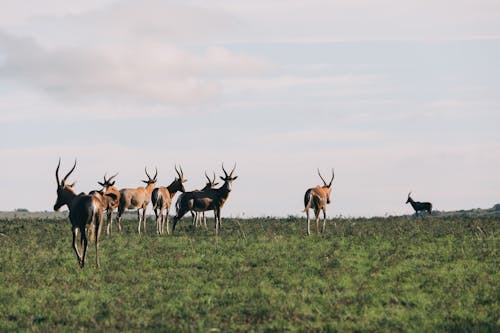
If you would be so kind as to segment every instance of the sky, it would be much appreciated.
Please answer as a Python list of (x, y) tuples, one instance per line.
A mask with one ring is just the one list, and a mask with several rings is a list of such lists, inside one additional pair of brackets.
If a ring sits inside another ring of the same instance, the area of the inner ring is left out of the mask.
[(158, 185), (168, 185), (175, 177), (174, 165), (183, 166), (187, 191), (204, 187), (204, 172), (222, 174), (221, 163), (230, 170), (236, 162), (234, 188), (223, 210), (223, 216), (247, 217), (302, 215), (305, 189), (321, 184), (317, 168), (327, 180), (335, 169), (329, 216), (366, 216), (413, 213), (405, 203), (409, 190), (416, 201), (431, 201), (437, 210), (488, 208), (500, 201), (500, 2), (493, 0), (432, 0), (411, 1), (389, 0), (346, 0), (162, 1), (158, 0), (0, 1), (0, 211), (26, 208), (32, 211), (50, 211), (56, 199), (55, 167), (61, 157), (61, 173), (66, 173), (77, 158), (77, 167), (71, 178), (78, 193), (96, 189), (104, 174), (118, 173), (116, 185), (120, 188), (141, 186), (145, 167), (152, 173), (158, 168)]

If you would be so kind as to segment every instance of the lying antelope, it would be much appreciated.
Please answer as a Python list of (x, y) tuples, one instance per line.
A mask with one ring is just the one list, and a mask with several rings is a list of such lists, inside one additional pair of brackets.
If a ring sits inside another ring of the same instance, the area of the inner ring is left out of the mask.
[(120, 192), (114, 185), (116, 181), (112, 181), (118, 174), (118, 173), (107, 179), (105, 174), (102, 182), (97, 183), (102, 186), (104, 194), (113, 194), (115, 198), (108, 195), (105, 196), (105, 205), (107, 216), (107, 224), (106, 231), (109, 236), (112, 230), (112, 213), (114, 209), (118, 208), (119, 203), (120, 199)]
[(306, 191), (304, 199), (305, 210), (307, 217), (307, 232), (310, 236), (310, 221), (309, 210), (310, 208), (314, 209), (315, 217), (316, 229), (316, 233), (319, 234), (319, 217), (320, 211), (323, 211), (323, 225), (322, 232), (324, 232), (326, 227), (326, 205), (330, 204), (331, 186), (334, 179), (334, 172), (332, 168), (332, 177), (329, 183), (327, 185), (318, 168), (318, 174), (323, 182), (323, 186), (318, 186), (311, 188)]
[(418, 213), (421, 211), (426, 211), (430, 214), (432, 215), (432, 204), (429, 202), (417, 202), (413, 200), (410, 196), (411, 195), (411, 191), (410, 190), (406, 203), (407, 205), (409, 202), (415, 211), (415, 215), (418, 216)]
[[(103, 216), (103, 211), (105, 207), (103, 196), (98, 192), (88, 195), (84, 193), (76, 194), (73, 189), (74, 184), (66, 184), (67, 179), (76, 168), (76, 160), (72, 168), (60, 182), (59, 177), (59, 170), (61, 161), (60, 160), (56, 169), (57, 193), (57, 199), (53, 210), (58, 211), (62, 206), (67, 205), (69, 212), (69, 217), (71, 224), (73, 239), (73, 248), (76, 254), (80, 268), (84, 267), (88, 243), (86, 232), (86, 228), (91, 228), (90, 233), (90, 241), (95, 233), (96, 256), (96, 266), (99, 267), (99, 260), (98, 256), (99, 248), (99, 241)], [(81, 232), (80, 241), (80, 252), (77, 247), (77, 240), (78, 229)]]
[(180, 166), (180, 172), (175, 166), (175, 170), (178, 176), (172, 182), (169, 186), (156, 188), (152, 191), (151, 200), (156, 217), (157, 233), (161, 235), (164, 233), (164, 228), (165, 218), (163, 214), (163, 210), (167, 211), (166, 212), (167, 234), (170, 234), (169, 229), (169, 211), (171, 204), (173, 198), (178, 191), (184, 193), (185, 189), (183, 183), (187, 181), (187, 179), (184, 179), (182, 168)]
[[(198, 223), (201, 227), (203, 221), (203, 223), (206, 229), (207, 227), (206, 219), (205, 215), (205, 211), (199, 212), (191, 211), (191, 212), (193, 219), (193, 224), (197, 227), (198, 227)], [(210, 189), (214, 189), (217, 184), (219, 183), (215, 181), (216, 177), (215, 172), (213, 174), (213, 180), (209, 178), (205, 171), (205, 177), (207, 178), (207, 182), (204, 187), (199, 191), (205, 191)]]
[[(145, 173), (149, 180), (141, 180), (147, 185), (144, 187), (132, 188), (128, 188), (120, 190), (120, 198), (118, 207), (118, 211), (117, 222), (120, 231), (121, 229), (121, 218), (126, 209), (137, 209), (138, 221), (138, 233), (141, 234), (141, 223), (143, 220), (143, 228), (146, 233), (146, 208), (149, 203), (153, 189), (157, 180), (157, 169), (155, 175), (151, 178), (145, 167)], [(140, 209), (142, 209), (142, 217), (141, 219)]]
[(231, 190), (232, 181), (236, 180), (238, 176), (233, 176), (236, 166), (236, 164), (229, 175), (222, 165), (222, 168), (225, 175), (224, 177), (220, 177), (224, 182), (220, 188), (210, 189), (199, 191), (185, 192), (179, 199), (177, 206), (177, 213), (173, 220), (172, 233), (174, 232), (177, 223), (188, 211), (201, 212), (213, 210), (215, 218), (215, 230), (217, 236), (221, 225), (221, 210), (228, 198)]

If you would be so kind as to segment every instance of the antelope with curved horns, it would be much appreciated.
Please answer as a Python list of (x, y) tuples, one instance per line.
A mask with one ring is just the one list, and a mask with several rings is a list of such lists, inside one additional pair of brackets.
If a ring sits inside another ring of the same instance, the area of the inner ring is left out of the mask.
[(224, 182), (220, 188), (210, 189), (203, 191), (199, 191), (185, 192), (179, 199), (177, 203), (177, 213), (173, 220), (172, 233), (174, 232), (177, 222), (189, 211), (201, 212), (206, 211), (213, 210), (215, 218), (215, 229), (217, 236), (221, 226), (221, 210), (228, 198), (231, 190), (232, 181), (236, 180), (239, 176), (233, 176), (236, 167), (236, 163), (229, 175), (222, 164), (222, 168), (225, 175), (224, 177), (220, 177)]
[(155, 214), (156, 218), (157, 229), (157, 233), (160, 235), (164, 233), (165, 218), (163, 214), (163, 210), (167, 211), (166, 212), (167, 234), (170, 234), (169, 227), (169, 211), (173, 197), (174, 197), (177, 191), (184, 193), (185, 189), (183, 183), (187, 181), (187, 179), (184, 179), (183, 169), (179, 166), (179, 171), (175, 165), (175, 169), (177, 176), (168, 187), (159, 187), (154, 189), (151, 196), (151, 200)]
[(103, 178), (103, 182), (99, 182), (97, 183), (103, 187), (103, 193), (106, 194), (105, 199), (105, 207), (107, 215), (107, 222), (106, 233), (110, 236), (112, 229), (112, 213), (114, 209), (118, 208), (120, 197), (120, 192), (114, 185), (116, 181), (112, 180), (119, 174), (117, 173), (108, 179), (107, 179), (105, 174)]
[(432, 215), (432, 204), (429, 202), (417, 202), (413, 200), (410, 196), (411, 195), (411, 191), (410, 190), (406, 203), (407, 205), (409, 202), (415, 211), (415, 215), (418, 216), (418, 213), (421, 211), (426, 211), (430, 214)]
[[(69, 212), (69, 217), (71, 224), (73, 239), (73, 248), (77, 257), (79, 266), (84, 268), (88, 242), (86, 232), (86, 228), (95, 228), (90, 230), (90, 239), (91, 241), (95, 233), (96, 257), (96, 266), (99, 267), (99, 241), (101, 230), (103, 215), (104, 205), (103, 201), (104, 197), (98, 192), (88, 195), (84, 193), (76, 194), (73, 189), (75, 183), (69, 184), (66, 183), (68, 178), (76, 168), (76, 160), (71, 170), (66, 174), (62, 180), (59, 179), (59, 170), (61, 162), (60, 158), (56, 169), (57, 193), (57, 199), (53, 210), (58, 211), (62, 206), (67, 205)], [(78, 229), (81, 233), (80, 240), (80, 252), (77, 246), (77, 239)]]
[(304, 199), (305, 210), (307, 217), (307, 232), (310, 236), (310, 222), (309, 209), (312, 208), (315, 213), (316, 233), (319, 234), (319, 217), (320, 211), (323, 211), (323, 225), (322, 232), (324, 232), (326, 227), (326, 205), (330, 204), (331, 186), (334, 179), (334, 171), (332, 168), (332, 177), (329, 183), (326, 182), (318, 169), (318, 174), (323, 182), (323, 186), (319, 185), (313, 188), (310, 188), (306, 191)]
[[(198, 226), (198, 222), (201, 227), (202, 223), (202, 221), (206, 229), (207, 227), (206, 219), (205, 215), (205, 211), (200, 212), (192, 211), (191, 210), (191, 214), (193, 218), (193, 223), (197, 228)], [(207, 178), (207, 182), (204, 187), (200, 190), (198, 191), (205, 191), (210, 189), (214, 189), (217, 184), (218, 186), (218, 182), (216, 182), (216, 176), (214, 171), (213, 176), (213, 180), (207, 175), (205, 170), (205, 177)]]
[[(127, 188), (120, 190), (120, 199), (118, 207), (118, 212), (117, 221), (120, 232), (121, 230), (121, 218), (126, 209), (137, 209), (138, 221), (138, 233), (141, 234), (141, 223), (143, 220), (143, 228), (146, 233), (146, 209), (149, 202), (151, 198), (151, 194), (154, 188), (155, 184), (157, 180), (157, 168), (154, 177), (150, 177), (145, 167), (145, 173), (149, 180), (142, 180), (146, 185), (145, 187)], [(140, 212), (142, 208), (142, 219)]]

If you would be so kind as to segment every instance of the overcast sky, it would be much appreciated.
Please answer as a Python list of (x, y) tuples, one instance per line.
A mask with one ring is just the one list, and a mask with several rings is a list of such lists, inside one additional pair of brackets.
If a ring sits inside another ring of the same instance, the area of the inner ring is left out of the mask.
[(411, 1), (389, 0), (296, 1), (292, 0), (217, 1), (103, 0), (78, 1), (50, 0), (0, 1), (0, 210), (51, 210), (56, 198), (55, 170), (59, 156), (62, 160), (62, 172), (67, 172), (77, 157), (79, 165), (70, 179), (77, 181), (77, 192), (94, 190), (104, 174), (119, 172), (117, 187), (140, 187), (146, 165), (151, 172), (158, 167), (160, 185), (167, 185), (175, 178), (174, 164), (182, 164), (189, 190), (204, 186), (204, 171), (220, 173), (222, 161), (228, 169), (237, 162), (232, 194), (223, 210), (223, 216), (282, 216), (302, 214), (305, 189), (321, 183), (316, 171), (319, 167), (326, 179), (336, 168), (329, 216), (363, 216), (410, 213), (412, 208), (404, 204), (408, 190), (413, 190), (415, 200), (432, 201), (436, 210), (487, 208), (500, 201), (500, 6), (498, 0), (432, 0)]

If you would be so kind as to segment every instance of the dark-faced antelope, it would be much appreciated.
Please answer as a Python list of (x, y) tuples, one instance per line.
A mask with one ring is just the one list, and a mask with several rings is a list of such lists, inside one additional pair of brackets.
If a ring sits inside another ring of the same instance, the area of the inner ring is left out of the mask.
[[(118, 173), (107, 179), (105, 174), (102, 183), (100, 182), (97, 183), (103, 187), (103, 193), (106, 194), (104, 198), (105, 202), (105, 207), (107, 215), (107, 224), (106, 231), (108, 235), (112, 232), (112, 216), (113, 210), (118, 208), (119, 203), (120, 199), (120, 191), (114, 186), (115, 182), (113, 179), (118, 175)], [(113, 193), (113, 196), (109, 195)]]
[[(76, 167), (76, 161), (72, 168), (60, 182), (59, 178), (60, 158), (56, 170), (57, 192), (57, 199), (53, 210), (58, 211), (62, 206), (67, 205), (69, 212), (69, 218), (71, 223), (71, 227), (73, 239), (73, 248), (77, 257), (79, 266), (83, 268), (85, 263), (88, 241), (86, 233), (86, 228), (95, 228), (90, 230), (90, 239), (95, 234), (96, 256), (96, 266), (99, 267), (99, 260), (98, 256), (99, 250), (99, 243), (104, 207), (103, 196), (97, 192), (88, 196), (84, 193), (76, 194), (73, 189), (74, 184), (66, 184), (67, 180)], [(77, 235), (79, 230), (81, 234), (80, 239), (80, 252), (77, 246)]]
[[(164, 229), (165, 219), (167, 224), (167, 234), (170, 234), (169, 227), (169, 211), (171, 204), (173, 198), (178, 191), (185, 192), (185, 189), (183, 183), (187, 181), (187, 179), (184, 179), (183, 172), (181, 166), (178, 171), (176, 166), (175, 170), (178, 176), (172, 182), (169, 186), (163, 187), (155, 188), (152, 193), (151, 200), (155, 214), (156, 218), (157, 232), (160, 235), (164, 233)], [(164, 209), (166, 217), (163, 214)]]
[(415, 201), (410, 197), (411, 193), (412, 192), (409, 192), (406, 204), (410, 203), (413, 208), (415, 211), (416, 216), (418, 216), (418, 213), (422, 211), (426, 211), (430, 214), (432, 214), (432, 204), (429, 202), (419, 202)]
[(222, 164), (222, 168), (225, 175), (224, 177), (220, 177), (224, 182), (220, 188), (204, 190), (205, 191), (193, 191), (184, 193), (179, 199), (177, 206), (177, 213), (173, 221), (172, 234), (177, 223), (187, 212), (191, 211), (200, 212), (213, 210), (215, 218), (215, 229), (217, 236), (221, 226), (221, 209), (227, 200), (231, 190), (232, 181), (238, 178), (238, 176), (233, 176), (236, 165), (228, 175)]
[(319, 217), (320, 211), (323, 211), (323, 226), (322, 230), (324, 233), (326, 226), (326, 205), (330, 204), (331, 186), (334, 179), (334, 172), (332, 168), (332, 178), (328, 184), (321, 175), (318, 168), (318, 174), (323, 182), (323, 186), (319, 185), (313, 188), (310, 188), (306, 191), (304, 199), (305, 210), (307, 217), (307, 232), (310, 236), (310, 222), (309, 209), (312, 208), (315, 214), (316, 232), (319, 235)]
[[(121, 218), (126, 209), (137, 209), (138, 221), (138, 233), (141, 234), (141, 223), (143, 220), (143, 228), (146, 233), (146, 209), (151, 197), (152, 192), (154, 189), (155, 184), (157, 180), (157, 169), (153, 178), (149, 176), (145, 167), (145, 173), (149, 180), (141, 180), (147, 185), (144, 187), (132, 188), (128, 188), (120, 190), (120, 199), (118, 207), (118, 211), (117, 222), (120, 231), (121, 229)], [(142, 219), (140, 212), (142, 208)]]
[[(191, 212), (193, 219), (193, 223), (196, 228), (197, 228), (199, 224), (201, 226), (203, 221), (203, 223), (206, 229), (207, 227), (206, 219), (205, 215), (205, 211), (200, 212), (192, 211)], [(219, 183), (215, 181), (216, 177), (215, 172), (213, 174), (213, 180), (209, 178), (205, 171), (205, 177), (207, 178), (207, 182), (204, 187), (199, 191), (206, 191), (210, 189), (214, 189), (217, 184)]]

